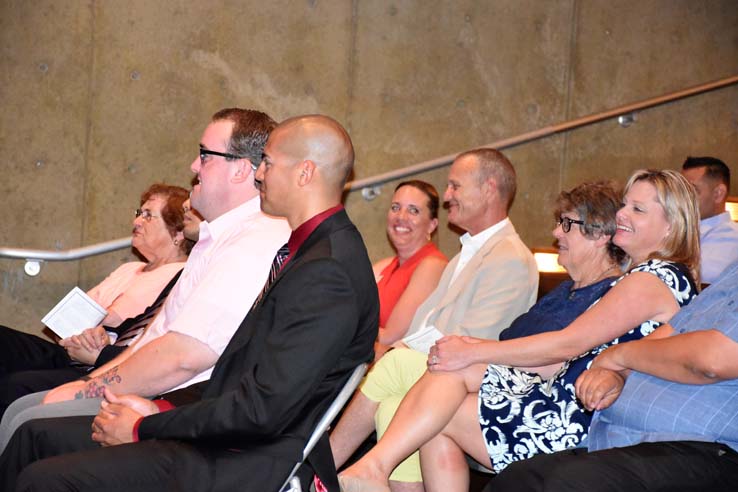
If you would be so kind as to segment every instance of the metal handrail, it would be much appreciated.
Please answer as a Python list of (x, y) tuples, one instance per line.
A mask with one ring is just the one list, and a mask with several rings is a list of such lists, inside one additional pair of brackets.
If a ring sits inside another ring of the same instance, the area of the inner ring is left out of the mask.
[(0, 257), (22, 259), (29, 259), (45, 261), (70, 261), (84, 258), (126, 248), (131, 246), (131, 240), (130, 236), (92, 245), (72, 249), (64, 251), (57, 251), (11, 248), (0, 248)]
[(42, 262), (47, 261), (72, 261), (106, 253), (113, 251), (127, 248), (131, 246), (131, 236), (86, 246), (62, 251), (42, 250), (14, 248), (0, 248), (0, 258), (7, 258), (22, 259), (26, 260), (24, 267), (25, 272), (30, 276), (36, 276), (40, 271)]
[[(636, 111), (653, 107), (725, 87), (738, 84), (738, 74), (689, 88), (618, 107), (608, 110), (507, 138), (482, 146), (500, 149), (509, 148), (563, 132), (599, 122), (611, 118), (631, 115)], [(0, 258), (9, 258), (26, 259), (25, 271), (30, 275), (36, 275), (40, 269), (40, 261), (71, 261), (130, 247), (130, 238), (121, 238), (110, 241), (64, 251), (56, 251), (10, 248), (0, 248)], [(345, 191), (371, 190), (382, 184), (416, 174), (428, 171), (451, 164), (459, 152), (370, 177), (349, 182), (345, 186)], [(364, 197), (372, 198), (373, 192)]]
[[(563, 132), (599, 122), (608, 119), (632, 114), (636, 111), (649, 108), (732, 85), (738, 84), (738, 74), (689, 88), (618, 107), (558, 124), (548, 126), (532, 131), (504, 139), (482, 146), (499, 150), (512, 147)], [(385, 183), (428, 171), (451, 164), (459, 152), (423, 162), (370, 177), (349, 182), (345, 185), (345, 191), (355, 191), (367, 188), (372, 188)]]

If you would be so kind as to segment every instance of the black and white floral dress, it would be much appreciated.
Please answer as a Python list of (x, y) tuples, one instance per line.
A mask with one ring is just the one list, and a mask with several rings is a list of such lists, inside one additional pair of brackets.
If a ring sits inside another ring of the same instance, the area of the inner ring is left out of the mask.
[[(639, 339), (653, 332), (661, 323), (649, 320), (610, 342), (599, 346), (574, 359), (567, 361), (557, 373), (548, 379), (542, 379), (539, 375), (506, 366), (488, 365), (479, 393), (479, 419), (493, 471), (499, 472), (513, 462), (529, 458), (539, 453), (549, 453), (580, 446), (586, 438), (592, 414), (584, 409), (576, 399), (574, 385), (577, 378), (591, 363), (594, 357), (611, 345)], [(688, 304), (697, 292), (688, 269), (682, 264), (659, 260), (650, 260), (637, 266), (613, 282), (613, 286), (633, 272), (646, 272), (655, 275), (669, 287), (680, 307)]]

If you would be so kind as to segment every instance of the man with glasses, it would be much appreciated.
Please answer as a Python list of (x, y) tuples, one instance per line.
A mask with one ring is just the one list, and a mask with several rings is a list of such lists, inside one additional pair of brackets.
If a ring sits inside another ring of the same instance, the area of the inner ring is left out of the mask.
[(254, 168), (260, 161), (267, 138), (276, 123), (263, 112), (231, 108), (217, 112), (202, 135), (199, 154), (190, 166), (198, 178), (191, 194), (191, 204), (206, 220), (200, 224), (199, 240), (190, 255), (180, 278), (158, 314), (151, 322), (140, 339), (122, 354), (80, 380), (57, 387), (46, 394), (33, 394), (16, 401), (6, 412), (0, 435), (10, 437), (15, 428), (30, 419), (62, 415), (95, 415), (105, 388), (110, 388), (114, 393), (133, 394), (149, 397), (207, 380), (215, 363), (264, 286), (276, 251), (285, 243), (289, 235), (289, 226), (285, 220), (261, 213), (259, 193), (255, 186)]
[[(319, 114), (288, 119), (275, 129), (266, 145), (264, 160), (257, 172), (264, 212), (287, 218), (293, 231), (288, 242), (289, 254), (278, 275), (259, 302), (246, 317), (216, 365), (212, 379), (206, 384), (201, 397), (172, 409), (172, 398), (156, 403), (130, 396), (110, 398), (92, 425), (94, 439), (107, 447), (88, 442), (87, 450), (42, 461), (30, 467), (18, 478), (18, 490), (63, 490), (71, 485), (72, 490), (193, 491), (277, 491), (300, 456), (313, 427), (358, 363), (370, 361), (378, 327), (378, 295), (369, 259), (360, 235), (341, 205), (344, 184), (353, 166), (354, 154), (349, 135), (337, 121)], [(24, 429), (38, 425), (51, 426), (51, 435), (42, 430), (31, 454), (19, 449), (13, 459), (34, 460), (72, 450), (59, 443), (56, 433), (81, 426), (78, 430), (89, 442), (90, 420), (76, 419), (32, 421)], [(325, 438), (316, 446), (331, 463)], [(16, 471), (6, 468), (1, 471), (8, 476)], [(5, 490), (15, 485), (8, 479)], [(333, 471), (333, 485), (338, 485)]]

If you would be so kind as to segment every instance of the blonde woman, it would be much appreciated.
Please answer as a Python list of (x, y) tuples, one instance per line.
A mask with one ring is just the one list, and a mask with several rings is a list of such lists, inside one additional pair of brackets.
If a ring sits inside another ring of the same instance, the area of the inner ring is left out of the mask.
[(640, 338), (650, 334), (693, 298), (699, 281), (699, 244), (698, 217), (693, 189), (677, 171), (637, 171), (627, 182), (622, 206), (616, 215), (617, 229), (612, 241), (629, 255), (632, 266), (601, 300), (563, 329), (500, 342), (451, 337), (440, 339), (428, 356), (428, 370), (409, 392), (378, 445), (340, 477), (344, 491), (388, 491), (388, 476), (398, 463), (419, 448), (425, 490), (450, 492), (468, 490), (468, 467), (464, 458), (464, 452), (498, 472), (514, 461), (579, 445), (586, 437), (590, 415), (576, 400), (573, 383), (594, 357), (610, 345)]

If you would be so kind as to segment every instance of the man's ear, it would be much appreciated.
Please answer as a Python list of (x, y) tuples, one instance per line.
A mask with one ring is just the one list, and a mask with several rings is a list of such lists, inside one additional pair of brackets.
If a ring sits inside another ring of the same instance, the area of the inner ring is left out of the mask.
[(494, 201), (495, 197), (499, 194), (496, 181), (492, 177), (488, 177), (490, 178), (485, 179), (483, 185), (484, 190), (491, 202)]
[(244, 158), (236, 161), (236, 170), (231, 179), (232, 182), (237, 183), (245, 181), (250, 176), (248, 175), (253, 174), (253, 170), (250, 159)]
[(312, 181), (316, 167), (315, 163), (310, 160), (303, 160), (298, 166), (299, 171), (299, 175), (298, 180), (299, 186), (304, 186), (308, 184)]
[(717, 204), (722, 204), (726, 200), (728, 191), (727, 186), (723, 183), (718, 183), (713, 190), (713, 202)]

